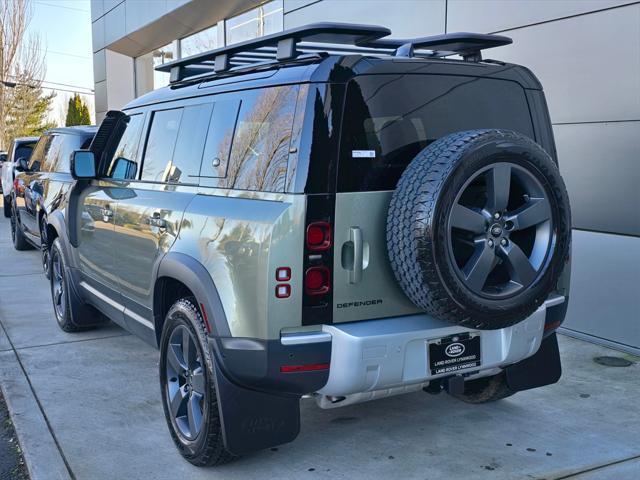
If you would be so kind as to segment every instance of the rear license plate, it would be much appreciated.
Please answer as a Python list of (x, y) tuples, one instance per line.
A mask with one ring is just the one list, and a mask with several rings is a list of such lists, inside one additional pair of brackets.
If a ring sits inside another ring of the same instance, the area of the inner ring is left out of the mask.
[(432, 375), (436, 375), (446, 373), (452, 373), (461, 370), (479, 366), (481, 362), (480, 337), (479, 335), (463, 337), (458, 335), (430, 341), (428, 345), (430, 371)]

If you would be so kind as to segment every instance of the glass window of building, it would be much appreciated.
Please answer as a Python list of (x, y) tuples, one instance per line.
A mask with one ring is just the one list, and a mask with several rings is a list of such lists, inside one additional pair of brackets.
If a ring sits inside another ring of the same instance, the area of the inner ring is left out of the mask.
[(256, 8), (229, 19), (225, 23), (227, 44), (232, 44), (278, 32), (283, 30), (283, 5), (282, 0), (276, 0), (264, 4)]
[(180, 47), (181, 57), (184, 58), (196, 54), (214, 49), (218, 47), (218, 31), (217, 24), (211, 27), (185, 38), (180, 40)]
[(177, 59), (176, 42), (172, 43), (141, 56), (135, 58), (136, 86), (136, 96), (140, 96), (148, 92), (165, 86), (169, 84), (170, 73), (155, 71), (155, 67), (161, 64), (169, 62)]
[(151, 52), (153, 60), (154, 75), (154, 89), (160, 88), (169, 84), (169, 80), (170, 74), (166, 72), (161, 72), (155, 71), (155, 67), (160, 65), (177, 59), (176, 44), (173, 42), (165, 46), (157, 49)]

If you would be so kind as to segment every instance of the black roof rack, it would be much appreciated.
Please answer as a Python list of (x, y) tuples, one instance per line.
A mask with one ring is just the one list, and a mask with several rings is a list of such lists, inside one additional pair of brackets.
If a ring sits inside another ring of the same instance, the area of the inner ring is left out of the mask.
[(358, 45), (374, 48), (394, 48), (396, 56), (405, 56), (410, 57), (414, 55), (414, 50), (427, 49), (433, 51), (433, 56), (444, 56), (458, 54), (468, 61), (478, 61), (482, 60), (481, 51), (490, 48), (507, 45), (513, 42), (511, 38), (504, 36), (461, 32), (410, 39), (379, 39), (367, 42), (362, 42)]
[(513, 43), (509, 37), (460, 32), (412, 39), (385, 39), (391, 32), (388, 28), (377, 26), (327, 22), (307, 25), (266, 36), (223, 47), (157, 66), (156, 70), (170, 73), (170, 83), (175, 83), (201, 75), (221, 74), (230, 70), (300, 58), (304, 55), (317, 57), (321, 52), (338, 53), (351, 53), (404, 56), (437, 57), (458, 54), (468, 61), (478, 61), (482, 59), (481, 50)]
[(296, 49), (296, 45), (300, 42), (310, 42), (353, 45), (371, 41), (388, 35), (392, 32), (385, 27), (353, 24), (333, 23), (326, 22), (308, 25), (223, 47), (158, 66), (156, 70), (160, 71), (171, 72), (170, 82), (174, 83), (191, 76), (213, 71), (217, 73), (227, 71), (232, 67), (248, 63), (273, 60), (282, 61), (297, 57), (299, 53)]

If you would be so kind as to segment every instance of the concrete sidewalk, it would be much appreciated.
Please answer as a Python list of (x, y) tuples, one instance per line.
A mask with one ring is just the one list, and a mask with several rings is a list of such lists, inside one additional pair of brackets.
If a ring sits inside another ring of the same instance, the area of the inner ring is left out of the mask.
[(493, 405), (469, 406), (445, 395), (435, 396), (418, 393), (327, 411), (319, 410), (311, 399), (302, 402), (302, 433), (294, 443), (248, 456), (221, 468), (199, 469), (182, 460), (172, 443), (163, 417), (157, 374), (159, 352), (114, 325), (82, 334), (66, 334), (58, 329), (52, 311), (48, 283), (41, 273), (38, 251), (18, 252), (11, 247), (8, 222), (2, 217), (0, 228), (0, 381), (33, 479), (200, 478), (204, 479), (397, 478), (435, 479), (446, 478), (501, 479), (631, 479), (640, 478), (640, 364), (625, 368), (604, 367), (593, 362), (593, 356), (624, 354), (561, 336), (564, 378), (556, 385), (519, 394)]

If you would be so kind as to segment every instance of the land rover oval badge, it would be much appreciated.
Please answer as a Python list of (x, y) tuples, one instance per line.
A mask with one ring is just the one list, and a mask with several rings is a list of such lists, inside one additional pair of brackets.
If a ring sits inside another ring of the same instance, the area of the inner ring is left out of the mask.
[(465, 350), (465, 346), (463, 344), (459, 343), (453, 343), (449, 345), (448, 345), (445, 350), (445, 354), (449, 357), (453, 357), (454, 358), (459, 356), (463, 354)]

